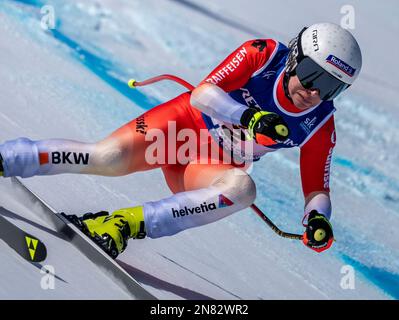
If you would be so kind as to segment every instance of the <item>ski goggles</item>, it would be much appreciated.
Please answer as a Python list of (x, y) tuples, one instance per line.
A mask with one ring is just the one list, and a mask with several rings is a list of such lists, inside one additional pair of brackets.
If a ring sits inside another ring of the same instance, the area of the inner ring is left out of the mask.
[(326, 71), (310, 58), (308, 57), (303, 57), (296, 67), (296, 74), (303, 87), (306, 89), (318, 89), (321, 100), (332, 100), (349, 87), (350, 85), (338, 79)]

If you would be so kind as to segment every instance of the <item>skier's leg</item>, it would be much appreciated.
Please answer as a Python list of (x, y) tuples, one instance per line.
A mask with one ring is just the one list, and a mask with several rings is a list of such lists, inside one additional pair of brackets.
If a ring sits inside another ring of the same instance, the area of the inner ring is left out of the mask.
[(170, 236), (186, 229), (207, 224), (216, 221), (245, 208), (251, 205), (255, 199), (256, 195), (256, 188), (252, 178), (244, 171), (227, 164), (189, 164), (182, 173), (183, 177), (185, 191), (179, 192), (168, 198), (157, 201), (143, 203), (144, 213), (145, 229), (149, 237), (154, 238), (165, 236)]
[(146, 139), (147, 133), (151, 130), (168, 136), (169, 123), (175, 124), (176, 131), (188, 126), (192, 121), (186, 110), (189, 103), (189, 94), (183, 94), (150, 110), (117, 130), (104, 140), (96, 143), (85, 143), (76, 141), (57, 139), (34, 141), (24, 138), (8, 141), (0, 145), (0, 153), (3, 159), (4, 177), (14, 176), (29, 177), (36, 175), (51, 175), (63, 173), (74, 173), (93, 174), (109, 176), (119, 176), (138, 171), (148, 170), (166, 165), (169, 161), (168, 144), (168, 139), (157, 145), (157, 155), (156, 159), (146, 151), (155, 139)]
[(165, 176), (168, 180), (172, 178), (177, 180), (167, 182), (175, 191), (182, 187), (182, 191), (176, 193), (172, 196), (158, 201), (148, 202), (141, 206), (120, 209), (114, 212), (109, 217), (107, 213), (89, 214), (80, 219), (89, 233), (105, 242), (107, 247), (114, 248), (120, 253), (125, 249), (128, 239), (132, 238), (139, 239), (143, 238), (147, 235), (151, 238), (156, 238), (173, 235), (184, 230), (214, 222), (251, 205), (256, 197), (256, 190), (254, 182), (246, 172), (231, 165), (221, 164), (206, 165), (202, 164), (190, 164), (186, 166), (176, 166), (170, 167), (170, 171), (164, 169)]
[(51, 175), (63, 173), (94, 173), (105, 168), (105, 163), (109, 164), (108, 169), (113, 168), (118, 164), (118, 155), (115, 149), (110, 146), (107, 149), (103, 143), (85, 143), (76, 141), (61, 139), (52, 139), (37, 141), (33, 141), (27, 138), (19, 138), (15, 140), (7, 141), (0, 146), (0, 153), (3, 159), (4, 173), (4, 177), (19, 176), (24, 178), (39, 175)]

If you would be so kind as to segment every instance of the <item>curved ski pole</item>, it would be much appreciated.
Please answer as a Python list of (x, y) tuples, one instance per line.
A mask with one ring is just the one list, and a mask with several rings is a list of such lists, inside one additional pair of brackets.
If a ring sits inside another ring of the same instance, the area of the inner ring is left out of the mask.
[[(176, 82), (185, 87), (190, 91), (194, 90), (195, 87), (186, 81), (176, 76), (167, 74), (162, 75), (158, 76), (141, 81), (140, 82), (133, 79), (128, 80), (128, 86), (133, 89), (139, 86), (144, 86), (158, 82), (164, 80), (168, 80)], [(297, 234), (287, 233), (282, 231), (254, 204), (252, 204), (251, 207), (256, 214), (277, 234), (282, 237), (292, 239), (298, 240), (302, 240), (304, 236)]]
[(252, 204), (251, 207), (256, 214), (272, 229), (275, 233), (282, 237), (292, 239), (298, 240), (302, 240), (303, 239), (303, 235), (297, 234), (288, 233), (281, 230), (258, 208), (255, 204)]
[(186, 81), (176, 76), (167, 74), (163, 74), (152, 78), (147, 79), (143, 81), (137, 81), (134, 79), (130, 79), (128, 82), (128, 86), (133, 89), (140, 86), (144, 86), (165, 80), (168, 80), (176, 82), (185, 87), (190, 91), (194, 90), (195, 87)]

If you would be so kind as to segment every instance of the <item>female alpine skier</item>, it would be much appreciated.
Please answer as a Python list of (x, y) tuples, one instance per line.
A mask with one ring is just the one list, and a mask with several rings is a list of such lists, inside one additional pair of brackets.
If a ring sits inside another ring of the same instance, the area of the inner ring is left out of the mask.
[(120, 176), (139, 171), (161, 168), (173, 196), (164, 199), (146, 202), (139, 206), (121, 209), (110, 214), (103, 212), (86, 214), (76, 221), (107, 250), (119, 254), (126, 248), (128, 239), (153, 238), (173, 235), (181, 231), (213, 222), (250, 206), (256, 198), (256, 186), (247, 172), (250, 165), (269, 152), (284, 148), (300, 147), (301, 181), (305, 200), (304, 217), (307, 222), (303, 237), (303, 244), (318, 252), (328, 249), (333, 241), (333, 231), (330, 223), (331, 207), (329, 184), (331, 156), (336, 142), (333, 100), (353, 83), (360, 72), (362, 61), (359, 45), (350, 32), (333, 23), (318, 23), (302, 30), (287, 46), (273, 39), (248, 40), (233, 52), (194, 89), (152, 109), (118, 129), (105, 139), (96, 143), (87, 143), (56, 139), (33, 141), (23, 137), (0, 145), (0, 173), (5, 177), (17, 176), (24, 177), (65, 173), (78, 173), (111, 176)]

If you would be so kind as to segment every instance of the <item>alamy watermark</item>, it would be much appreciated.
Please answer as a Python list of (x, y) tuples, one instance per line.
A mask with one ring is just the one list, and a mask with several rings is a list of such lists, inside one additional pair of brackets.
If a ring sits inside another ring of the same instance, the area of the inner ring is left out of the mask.
[[(240, 128), (236, 129), (232, 128), (224, 128), (218, 131), (218, 137), (212, 137), (207, 129), (202, 129), (196, 130), (189, 128), (185, 128), (178, 130), (176, 121), (168, 121), (167, 128), (163, 129), (158, 128), (142, 129), (145, 125), (145, 120), (141, 119), (136, 125), (136, 134), (143, 134), (146, 142), (145, 155), (145, 161), (151, 165), (162, 165), (166, 164), (171, 165), (176, 164), (185, 165), (189, 163), (208, 164), (231, 164), (235, 166), (250, 168), (253, 161), (257, 156), (254, 151), (254, 142), (250, 140), (246, 140)], [(140, 127), (139, 131), (137, 127)]]
[(340, 12), (343, 16), (341, 18), (340, 24), (342, 28), (346, 29), (350, 29), (354, 30), (355, 28), (355, 10), (354, 6), (350, 5), (345, 5), (341, 7)]
[(55, 288), (55, 268), (51, 265), (46, 265), (41, 268), (40, 273), (43, 274), (42, 279), (41, 277), (40, 285), (43, 290), (54, 290)]
[(42, 17), (40, 23), (42, 29), (45, 30), (55, 29), (56, 23), (55, 14), (55, 10), (53, 6), (49, 5), (46, 5), (41, 8), (40, 12), (42, 15)]
[(355, 290), (355, 270), (352, 266), (348, 265), (344, 265), (343, 267), (342, 265), (341, 271), (340, 271), (343, 275), (341, 279), (340, 284), (341, 288), (345, 290)]

